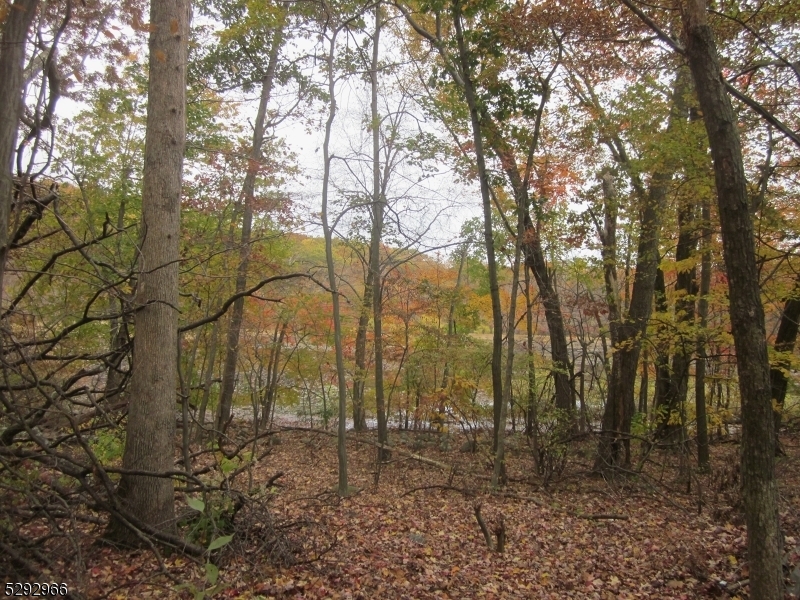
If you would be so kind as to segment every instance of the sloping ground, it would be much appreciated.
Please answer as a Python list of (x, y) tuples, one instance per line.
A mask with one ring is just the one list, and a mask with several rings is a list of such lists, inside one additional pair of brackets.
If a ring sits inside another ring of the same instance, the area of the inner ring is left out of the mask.
[[(360, 490), (340, 501), (332, 491), (336, 480), (335, 438), (304, 431), (287, 431), (253, 472), (253, 482), (265, 482), (275, 473), (284, 472), (269, 493), (272, 515), (303, 548), (300, 559), (319, 559), (283, 569), (271, 566), (255, 535), (245, 544), (231, 544), (215, 561), (221, 563), (217, 598), (467, 598), (620, 599), (631, 598), (747, 598), (744, 526), (736, 509), (738, 481), (736, 474), (738, 444), (720, 444), (713, 446), (713, 474), (678, 479), (678, 457), (666, 452), (655, 452), (643, 475), (626, 475), (607, 480), (586, 473), (594, 441), (587, 440), (570, 452), (565, 471), (542, 490), (524, 440), (516, 439), (509, 463), (510, 483), (501, 495), (488, 493), (488, 455), (441, 450), (435, 437), (402, 436), (428, 458), (455, 466), (450, 472), (397, 453), (381, 469), (379, 485), (375, 487), (374, 446), (354, 441), (348, 445), (351, 484)], [(77, 575), (71, 585), (89, 598), (189, 598), (202, 596), (176, 589), (178, 583), (190, 583), (196, 591), (208, 586), (203, 567), (179, 556), (164, 556), (162, 573), (150, 551), (126, 552), (94, 545), (89, 534), (83, 549), (86, 572)], [(781, 458), (782, 520), (790, 568), (799, 562), (800, 547), (800, 445), (796, 436), (784, 439), (788, 456)], [(488, 549), (473, 510), (478, 501), (490, 531), (502, 517), (508, 539), (503, 555)], [(246, 486), (247, 473), (236, 480)]]

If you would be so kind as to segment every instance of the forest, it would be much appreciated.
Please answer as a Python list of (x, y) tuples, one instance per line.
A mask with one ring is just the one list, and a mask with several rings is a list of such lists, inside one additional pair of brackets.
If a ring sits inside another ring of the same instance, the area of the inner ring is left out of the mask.
[(800, 44), (800, 5), (794, 0), (514, 0), (2, 0), (0, 11), (0, 571), (4, 596), (87, 599), (156, 598), (631, 598), (800, 599), (800, 359), (795, 351), (800, 320)]

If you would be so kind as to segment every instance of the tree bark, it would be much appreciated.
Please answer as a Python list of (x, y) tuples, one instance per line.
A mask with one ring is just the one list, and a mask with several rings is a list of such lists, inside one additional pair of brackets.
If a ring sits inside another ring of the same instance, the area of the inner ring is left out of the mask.
[(674, 350), (671, 369), (668, 374), (666, 394), (662, 400), (663, 409), (660, 413), (656, 436), (674, 442), (685, 438), (681, 419), (676, 419), (674, 414), (682, 412), (687, 396), (690, 365), (696, 344), (695, 335), (687, 336), (686, 329), (694, 324), (695, 314), (695, 298), (697, 294), (696, 269), (693, 265), (688, 268), (680, 266), (682, 262), (686, 261), (692, 257), (696, 250), (696, 237), (694, 232), (696, 225), (694, 202), (687, 202), (678, 209), (678, 220), (679, 234), (675, 257), (678, 268), (676, 285)]
[(524, 205), (517, 205), (517, 233), (515, 241), (515, 251), (512, 269), (512, 279), (510, 304), (508, 316), (507, 351), (504, 384), (504, 395), (500, 413), (499, 425), (496, 438), (497, 443), (491, 483), (493, 487), (497, 487), (500, 483), (505, 483), (506, 478), (505, 459), (506, 417), (511, 398), (513, 370), (515, 351), (515, 339), (516, 307), (518, 292), (520, 263), (523, 237), (525, 233), (524, 228)]
[(198, 412), (198, 428), (194, 439), (198, 442), (202, 442), (205, 438), (205, 418), (208, 404), (210, 397), (210, 392), (212, 383), (218, 343), (220, 324), (220, 319), (214, 321), (204, 362), (202, 378), (203, 382), (202, 387), (203, 391)]
[(798, 280), (789, 298), (786, 299), (782, 312), (774, 345), (775, 357), (770, 372), (770, 383), (772, 398), (776, 405), (775, 416), (775, 426), (776, 450), (780, 449), (778, 435), (788, 383), (787, 373), (791, 367), (791, 355), (794, 351), (800, 320), (800, 280)]
[(663, 408), (669, 393), (670, 377), (669, 354), (670, 344), (667, 323), (669, 308), (667, 300), (665, 279), (663, 271), (658, 267), (654, 288), (654, 307), (657, 314), (653, 344), (656, 352), (654, 364), (655, 370), (655, 386), (653, 403), (654, 411), (654, 421), (663, 422), (663, 415), (659, 415), (659, 408), (663, 412)]
[(330, 146), (331, 132), (337, 109), (335, 90), (335, 80), (334, 66), (336, 38), (341, 28), (335, 27), (329, 40), (330, 46), (325, 63), (328, 88), (328, 117), (326, 121), (323, 145), (323, 172), (321, 217), (325, 242), (326, 260), (329, 287), (331, 294), (338, 396), (338, 433), (337, 438), (338, 480), (337, 491), (340, 497), (348, 496), (348, 470), (346, 446), (346, 409), (347, 395), (344, 362), (339, 293), (332, 248), (333, 234), (328, 214), (328, 195), (330, 180), (330, 167), (331, 163)]
[(453, 0), (452, 5), (452, 15), (458, 51), (458, 61), (461, 81), (469, 110), (473, 136), (474, 149), (482, 199), (484, 234), (492, 311), (493, 338), (492, 343), (491, 374), (492, 379), (494, 424), (493, 449), (497, 449), (497, 438), (501, 411), (503, 402), (502, 375), (502, 345), (503, 329), (496, 260), (495, 256), (491, 200), (484, 152), (482, 126), (478, 102), (472, 78), (472, 62), (463, 33), (462, 12), (462, 0)]
[(603, 263), (604, 284), (608, 309), (609, 330), (612, 347), (617, 346), (617, 329), (620, 319), (620, 299), (617, 275), (617, 245), (616, 236), (618, 213), (618, 202), (614, 185), (613, 175), (609, 172), (605, 172), (602, 177), (602, 183), (604, 215), (604, 221), (602, 229), (597, 222), (596, 228), (601, 242), (601, 256)]
[(9, 243), (8, 233), (10, 212), (14, 188), (14, 163), (18, 125), (23, 112), (23, 87), (25, 52), (27, 36), (39, 4), (39, 0), (16, 0), (11, 6), (7, 7), (8, 13), (2, 27), (2, 35), (0, 39), (0, 168), (0, 309), (2, 305), (4, 292), (4, 275)]
[(369, 266), (364, 287), (364, 293), (359, 318), (355, 344), (355, 371), (353, 380), (352, 403), (354, 430), (358, 432), (367, 431), (366, 420), (364, 405), (364, 395), (366, 376), (366, 353), (367, 331), (369, 324), (372, 301), (373, 274)]
[[(142, 241), (140, 247), (138, 284), (136, 293), (135, 340), (126, 441), (123, 457), (123, 469), (163, 474), (174, 469), (174, 448), (177, 375), (178, 285), (180, 214), (183, 158), (185, 145), (186, 71), (190, 13), (190, 0), (152, 0), (150, 11), (148, 110), (145, 148), (142, 205)], [(171, 478), (162, 476), (122, 475), (117, 493), (123, 506), (138, 520), (158, 531), (170, 534), (176, 534), (173, 482)], [(109, 533), (113, 538), (136, 544), (138, 537), (118, 521), (112, 520)]]
[(372, 47), (372, 60), (370, 68), (371, 98), (371, 110), (373, 175), (372, 222), (370, 245), (370, 269), (373, 281), (372, 296), (374, 347), (375, 393), (379, 445), (377, 454), (379, 463), (387, 459), (389, 454), (386, 446), (388, 442), (387, 411), (384, 388), (382, 322), (382, 295), (383, 287), (380, 252), (384, 221), (385, 198), (382, 194), (380, 160), (380, 122), (378, 112), (378, 75), (379, 43), (381, 28), (381, 2), (375, 5), (375, 29)]
[[(242, 222), (240, 257), (235, 286), (235, 293), (240, 295), (247, 287), (247, 273), (249, 264), (255, 185), (256, 178), (263, 156), (264, 131), (268, 104), (270, 99), (277, 65), (279, 51), (284, 39), (280, 28), (275, 31), (270, 50), (268, 65), (261, 82), (261, 92), (259, 105), (254, 126), (253, 139), (246, 173), (241, 192), (244, 208)], [(219, 436), (224, 435), (224, 431), (230, 419), (233, 396), (235, 385), (240, 332), (242, 323), (245, 297), (236, 298), (232, 307), (230, 322), (227, 334), (226, 351), (216, 423), (216, 429)]]
[(728, 280), (731, 326), (736, 353), (742, 416), (741, 467), (742, 493), (747, 529), (748, 558), (750, 563), (750, 597), (762, 600), (780, 600), (784, 597), (778, 507), (778, 492), (774, 469), (775, 432), (764, 314), (761, 302), (752, 223), (748, 207), (748, 198), (737, 118), (726, 90), (712, 30), (708, 24), (705, 0), (685, 0), (681, 4), (687, 55), (704, 119), (713, 159), (725, 263)]
[(711, 277), (711, 243), (710, 206), (708, 201), (704, 200), (701, 207), (702, 229), (702, 251), (700, 284), (698, 306), (698, 312), (700, 332), (698, 336), (697, 347), (697, 359), (695, 377), (695, 401), (697, 428), (698, 466), (702, 469), (707, 469), (709, 465), (709, 449), (708, 424), (706, 406), (705, 380), (707, 359), (706, 346), (706, 330), (708, 318), (708, 295), (710, 291)]
[(634, 401), (634, 388), (642, 337), (645, 332), (651, 311), (655, 279), (658, 262), (658, 244), (661, 219), (669, 176), (657, 173), (641, 213), (641, 231), (637, 251), (637, 262), (629, 310), (626, 318), (621, 320), (618, 329), (618, 345), (614, 351), (602, 426), (602, 430), (595, 469), (600, 470), (623, 462), (630, 465), (630, 448), (628, 436), (630, 431)]
[(526, 322), (527, 394), (526, 424), (525, 428), (526, 434), (531, 440), (535, 472), (539, 472), (539, 444), (538, 413), (536, 403), (536, 383), (535, 364), (533, 346), (533, 304), (531, 296), (530, 273), (526, 268), (524, 271), (526, 296)]

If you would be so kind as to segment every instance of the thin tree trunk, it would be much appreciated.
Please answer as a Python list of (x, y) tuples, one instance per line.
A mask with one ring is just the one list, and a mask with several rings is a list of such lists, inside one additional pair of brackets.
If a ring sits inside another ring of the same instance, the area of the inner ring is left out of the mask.
[(23, 113), (23, 88), (25, 52), (28, 33), (38, 8), (39, 0), (15, 0), (8, 8), (0, 39), (0, 112), (0, 190), (0, 309), (4, 295), (4, 276), (9, 243), (8, 234), (11, 203), (14, 191), (14, 164), (18, 126)]
[(207, 408), (210, 397), (210, 392), (213, 379), (213, 375), (216, 358), (220, 325), (220, 321), (218, 318), (214, 323), (203, 369), (203, 392), (198, 412), (198, 428), (194, 439), (199, 442), (203, 441), (205, 437), (205, 421)]
[(373, 285), (373, 274), (372, 269), (368, 267), (364, 289), (363, 299), (357, 329), (355, 345), (355, 371), (353, 379), (353, 389), (352, 396), (354, 429), (358, 432), (366, 431), (367, 427), (364, 406), (364, 394), (366, 378), (366, 352), (367, 332), (373, 297), (372, 289)]
[[(337, 28), (332, 31), (329, 50), (326, 60), (326, 72), (328, 87), (328, 117), (326, 121), (323, 148), (324, 168), (323, 172), (321, 217), (325, 242), (328, 281), (332, 299), (332, 313), (334, 328), (334, 338), (338, 396), (338, 429), (337, 446), (338, 468), (338, 483), (337, 492), (341, 498), (349, 494), (346, 443), (346, 412), (347, 394), (343, 350), (339, 295), (333, 255), (332, 240), (333, 234), (328, 215), (328, 195), (330, 179), (330, 142), (333, 122), (336, 114), (334, 63), (336, 37), (341, 29)], [(323, 385), (323, 400), (325, 394)]]
[[(540, 222), (534, 223), (530, 213), (529, 180), (527, 175), (523, 179), (513, 153), (506, 146), (504, 142), (493, 129), (489, 138), (493, 150), (500, 157), (503, 170), (506, 174), (513, 190), (516, 204), (522, 207), (524, 224), (523, 249), (526, 266), (534, 276), (542, 303), (548, 328), (553, 368), (552, 372), (555, 385), (555, 407), (569, 414), (568, 420), (572, 420), (575, 407), (575, 395), (571, 383), (573, 372), (573, 366), (570, 358), (560, 300), (552, 272), (547, 266), (540, 236)], [(538, 145), (539, 127), (537, 120), (532, 142), (529, 149), (528, 162), (532, 162), (532, 155)], [(544, 109), (544, 99), (539, 108), (537, 119), (540, 119)]]
[(711, 285), (711, 243), (710, 206), (707, 200), (703, 200), (701, 209), (702, 227), (702, 247), (701, 270), (698, 309), (700, 331), (697, 342), (697, 355), (695, 389), (695, 399), (697, 426), (698, 465), (701, 470), (708, 469), (710, 459), (705, 381), (707, 357), (706, 352), (706, 332), (708, 317), (708, 296)]
[(510, 303), (508, 318), (507, 345), (507, 353), (505, 371), (503, 404), (501, 408), (493, 472), (491, 483), (493, 487), (497, 487), (500, 483), (504, 483), (506, 478), (505, 457), (506, 420), (508, 407), (511, 402), (512, 379), (515, 348), (516, 302), (517, 302), (522, 241), (524, 234), (524, 207), (520, 205), (517, 209), (518, 216), (517, 225), (517, 233), (515, 241), (515, 252), (512, 270), (512, 279)]
[(667, 300), (665, 280), (663, 271), (659, 268), (657, 271), (654, 289), (654, 304), (657, 315), (656, 320), (654, 343), (656, 354), (654, 363), (656, 375), (653, 404), (654, 410), (654, 421), (661, 423), (669, 419), (668, 410), (664, 407), (669, 395), (670, 377), (669, 352), (670, 344), (667, 322), (669, 309)]
[[(136, 330), (126, 439), (123, 460), (123, 469), (161, 474), (174, 468), (175, 409), (178, 367), (177, 361), (179, 289), (178, 280), (182, 172), (185, 141), (186, 81), (190, 10), (190, 0), (153, 0), (150, 10), (149, 65), (148, 99), (142, 202), (142, 238), (139, 260), (139, 276), (136, 297)], [(117, 492), (122, 504), (136, 519), (157, 530), (171, 534), (176, 534), (173, 479), (164, 476), (122, 475)], [(119, 521), (111, 520), (109, 531), (111, 538), (138, 544), (139, 538)]]
[(524, 247), (526, 266), (533, 274), (538, 287), (549, 332), (555, 389), (555, 405), (559, 410), (571, 413), (575, 411), (575, 399), (571, 383), (573, 366), (570, 360), (560, 300), (552, 273), (547, 266), (539, 232), (540, 224), (533, 224), (528, 213), (526, 221), (527, 241)]
[(370, 68), (373, 171), (372, 224), (370, 244), (370, 269), (373, 281), (372, 291), (373, 307), (374, 357), (375, 381), (375, 394), (378, 429), (378, 463), (382, 462), (388, 458), (389, 454), (386, 447), (388, 443), (387, 410), (385, 399), (383, 364), (382, 315), (382, 292), (383, 288), (380, 253), (384, 218), (385, 199), (382, 195), (380, 161), (380, 122), (378, 112), (378, 74), (379, 44), (382, 18), (381, 3), (375, 5), (375, 29), (372, 47), (372, 60)]
[(639, 397), (638, 402), (638, 412), (643, 415), (645, 419), (647, 418), (649, 386), (649, 366), (648, 357), (649, 353), (647, 345), (642, 349), (642, 373), (640, 381)]
[(276, 330), (273, 336), (273, 349), (272, 347), (267, 373), (267, 384), (262, 413), (263, 423), (265, 428), (270, 425), (270, 418), (273, 413), (277, 397), (277, 394), (282, 371), (279, 367), (285, 336), (289, 322), (284, 321), (276, 325)]
[(482, 200), (484, 232), (491, 303), (492, 307), (492, 321), (493, 333), (491, 367), (494, 422), (493, 450), (496, 450), (499, 427), (500, 413), (503, 405), (502, 372), (502, 317), (497, 270), (497, 264), (495, 256), (491, 200), (484, 152), (482, 126), (472, 75), (472, 60), (464, 37), (462, 18), (462, 0), (454, 0), (452, 4), (452, 14), (458, 51), (458, 60), (462, 86), (469, 110)]
[(602, 228), (596, 223), (597, 232), (601, 241), (601, 255), (603, 263), (604, 283), (608, 310), (609, 330), (612, 347), (617, 346), (617, 329), (619, 325), (621, 313), (620, 306), (619, 287), (617, 277), (617, 242), (616, 237), (618, 210), (618, 202), (614, 185), (613, 175), (607, 171), (602, 177), (602, 186), (604, 202), (604, 223)]
[(533, 303), (531, 297), (530, 274), (529, 269), (524, 269), (526, 297), (526, 319), (527, 389), (526, 434), (531, 440), (534, 458), (534, 468), (538, 473), (538, 418), (536, 402), (536, 378), (533, 345)]
[(784, 597), (778, 505), (778, 491), (774, 468), (775, 434), (764, 313), (761, 302), (752, 223), (748, 206), (748, 198), (737, 119), (725, 87), (712, 30), (708, 24), (705, 0), (683, 0), (682, 9), (687, 55), (704, 120), (713, 158), (724, 256), (729, 287), (730, 319), (737, 360), (742, 417), (741, 463), (742, 493), (747, 529), (747, 545), (750, 568), (750, 597), (762, 600), (780, 600)]
[[(267, 107), (271, 96), (280, 48), (282, 45), (283, 33), (280, 27), (274, 32), (267, 68), (262, 79), (260, 100), (255, 122), (252, 143), (247, 170), (242, 188), (241, 196), (244, 207), (242, 222), (240, 257), (235, 286), (235, 293), (239, 294), (247, 288), (247, 274), (249, 263), (255, 183), (263, 156), (263, 148)], [(242, 324), (245, 297), (236, 298), (232, 307), (230, 323), (227, 334), (226, 353), (223, 369), (221, 390), (216, 421), (216, 430), (221, 439), (229, 422), (235, 385), (240, 333)]]
[(469, 246), (469, 242), (464, 242), (459, 248), (459, 263), (456, 282), (449, 305), (448, 318), (448, 327), (446, 344), (445, 349), (445, 363), (443, 371), (442, 384), (442, 389), (447, 389), (451, 382), (452, 378), (452, 371), (450, 351), (451, 347), (456, 331), (455, 313), (459, 294), (461, 289), (463, 270), (465, 264)]
[(688, 392), (689, 370), (696, 343), (696, 337), (687, 335), (684, 331), (692, 329), (695, 318), (695, 299), (697, 292), (696, 270), (694, 265), (688, 267), (682, 266), (695, 254), (697, 241), (695, 231), (697, 224), (695, 216), (695, 205), (692, 200), (680, 206), (678, 212), (679, 235), (676, 249), (675, 260), (679, 266), (676, 280), (675, 325), (677, 332), (675, 340), (668, 390), (663, 404), (664, 408), (656, 433), (657, 437), (676, 442), (686, 437), (683, 427), (683, 419), (674, 417), (683, 414)]

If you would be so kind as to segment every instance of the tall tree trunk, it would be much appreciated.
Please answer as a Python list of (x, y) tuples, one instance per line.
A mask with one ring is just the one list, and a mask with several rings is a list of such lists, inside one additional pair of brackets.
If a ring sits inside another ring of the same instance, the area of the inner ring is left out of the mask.
[[(161, 474), (173, 470), (175, 462), (174, 449), (177, 375), (178, 309), (179, 300), (178, 281), (182, 171), (185, 142), (186, 88), (186, 70), (190, 12), (190, 0), (153, 0), (150, 7), (149, 77), (142, 202), (142, 236), (136, 297), (135, 336), (127, 430), (123, 461), (123, 469)], [(173, 479), (164, 476), (122, 475), (117, 493), (127, 512), (144, 525), (163, 532), (176, 533)], [(136, 544), (139, 538), (116, 520), (111, 521), (109, 533), (111, 537)]]
[[(242, 188), (241, 196), (244, 207), (242, 221), (240, 256), (235, 286), (235, 293), (240, 295), (246, 288), (249, 263), (255, 183), (263, 156), (264, 131), (268, 104), (271, 96), (279, 52), (283, 38), (282, 28), (277, 28), (273, 36), (267, 69), (262, 78), (260, 100), (255, 122), (252, 143), (247, 170)], [(245, 297), (241, 296), (235, 300), (232, 307), (230, 323), (227, 334), (225, 360), (223, 369), (221, 390), (216, 421), (216, 429), (221, 440), (231, 416), (232, 401), (235, 387), (240, 332), (242, 323)]]
[(560, 301), (552, 271), (548, 269), (540, 236), (540, 223), (533, 224), (529, 212), (526, 219), (525, 265), (533, 274), (538, 287), (549, 332), (555, 389), (555, 405), (559, 410), (574, 414), (575, 406), (575, 397), (571, 383), (573, 367), (569, 357), (569, 348), (566, 337), (566, 329), (563, 318)]
[(664, 406), (669, 393), (670, 377), (669, 354), (670, 349), (669, 332), (667, 324), (669, 309), (666, 293), (666, 288), (664, 272), (658, 267), (654, 288), (654, 307), (657, 314), (654, 339), (654, 346), (656, 353), (654, 362), (656, 379), (653, 404), (654, 410), (654, 420), (663, 421)]
[(380, 160), (380, 122), (378, 112), (378, 74), (379, 44), (382, 18), (381, 3), (375, 5), (375, 29), (372, 47), (372, 60), (370, 68), (373, 177), (372, 222), (370, 245), (370, 269), (373, 281), (372, 291), (373, 311), (375, 390), (375, 394), (378, 429), (378, 463), (384, 461), (389, 455), (384, 445), (388, 443), (387, 411), (385, 399), (383, 363), (382, 314), (382, 292), (383, 288), (380, 253), (384, 220), (385, 198), (382, 194)]
[(462, 0), (452, 0), (452, 15), (456, 37), (460, 78), (469, 110), (482, 200), (484, 232), (491, 303), (493, 333), (491, 367), (494, 426), (493, 447), (496, 451), (500, 417), (503, 402), (502, 375), (502, 318), (496, 260), (495, 256), (491, 200), (484, 152), (482, 126), (478, 103), (472, 78), (472, 60), (464, 37), (462, 18)]
[(530, 438), (533, 452), (535, 472), (539, 472), (538, 461), (539, 457), (538, 418), (536, 402), (536, 380), (533, 344), (533, 303), (531, 297), (530, 274), (529, 270), (525, 269), (526, 311), (527, 376), (527, 399), (526, 422), (526, 435)]
[(8, 8), (0, 39), (0, 168), (0, 307), (2, 307), (4, 288), (4, 275), (9, 243), (8, 234), (10, 212), (14, 188), (14, 163), (18, 126), (23, 113), (22, 87), (23, 89), (25, 51), (27, 36), (39, 4), (39, 0), (16, 0)]
[(367, 429), (364, 405), (364, 394), (366, 378), (366, 353), (367, 331), (369, 324), (373, 295), (372, 291), (373, 281), (373, 274), (372, 269), (368, 267), (356, 336), (355, 347), (355, 371), (353, 379), (352, 404), (354, 427), (355, 431), (361, 432)]
[(708, 296), (711, 285), (711, 242), (710, 205), (708, 201), (704, 200), (701, 205), (702, 233), (702, 251), (700, 284), (698, 306), (698, 312), (700, 332), (697, 341), (697, 359), (695, 375), (695, 400), (697, 429), (698, 463), (699, 468), (705, 471), (708, 467), (710, 459), (705, 381), (707, 357), (706, 330), (708, 318)]
[[(529, 208), (530, 204), (528, 185), (521, 175), (513, 154), (495, 133), (489, 137), (493, 150), (500, 157), (503, 169), (506, 174), (514, 192), (516, 205), (522, 207), (524, 224), (523, 248), (526, 266), (534, 276), (544, 309), (549, 335), (555, 387), (555, 407), (570, 414), (575, 411), (575, 395), (571, 383), (573, 367), (566, 338), (566, 331), (560, 301), (552, 271), (548, 269), (540, 234), (540, 223), (533, 223)], [(533, 144), (531, 152), (536, 148)]]
[(650, 317), (655, 279), (658, 262), (658, 240), (663, 208), (669, 176), (656, 174), (649, 195), (641, 212), (641, 230), (637, 253), (637, 262), (629, 310), (626, 318), (621, 320), (618, 329), (618, 345), (614, 351), (602, 424), (602, 430), (595, 469), (601, 470), (621, 462), (630, 463), (629, 433), (631, 424), (635, 382), (641, 345), (641, 337), (645, 331)]
[(507, 410), (511, 401), (512, 382), (515, 346), (516, 304), (517, 302), (522, 241), (525, 234), (524, 227), (524, 206), (520, 205), (517, 209), (518, 216), (517, 225), (517, 233), (515, 241), (515, 252), (512, 269), (512, 279), (510, 305), (508, 316), (507, 351), (505, 370), (503, 403), (501, 409), (492, 479), (491, 482), (493, 487), (497, 487), (500, 483), (504, 483), (506, 478), (505, 459), (505, 434)]
[[(344, 363), (339, 293), (332, 248), (333, 234), (328, 214), (328, 196), (330, 180), (330, 166), (331, 162), (330, 143), (332, 128), (336, 113), (334, 60), (336, 39), (340, 30), (338, 27), (333, 30), (329, 41), (330, 45), (325, 64), (328, 87), (328, 117), (326, 121), (323, 145), (323, 172), (321, 217), (325, 242), (326, 260), (329, 287), (331, 294), (338, 396), (338, 433), (337, 437), (338, 481), (337, 492), (341, 498), (349, 494), (346, 443), (346, 411), (347, 395)], [(323, 400), (325, 394), (323, 384)]]
[(742, 416), (741, 467), (742, 493), (748, 537), (748, 557), (750, 565), (750, 597), (762, 600), (780, 600), (784, 597), (778, 507), (778, 491), (774, 468), (775, 432), (764, 314), (761, 302), (752, 223), (748, 206), (748, 198), (737, 119), (725, 88), (713, 33), (707, 21), (705, 0), (684, 0), (681, 5), (688, 59), (705, 123), (713, 159), (725, 263), (729, 286), (730, 320), (736, 353)]
[(602, 187), (604, 203), (604, 221), (602, 229), (597, 221), (596, 224), (597, 232), (601, 242), (601, 256), (603, 263), (604, 285), (608, 310), (609, 330), (612, 347), (617, 345), (617, 328), (619, 324), (621, 312), (618, 281), (617, 276), (617, 243), (616, 236), (618, 212), (618, 202), (614, 185), (613, 175), (609, 172), (605, 172), (602, 177)]

